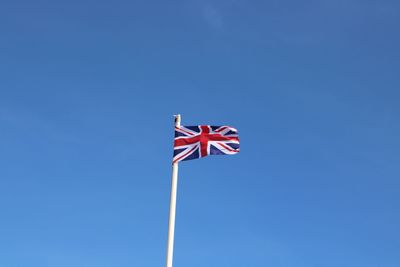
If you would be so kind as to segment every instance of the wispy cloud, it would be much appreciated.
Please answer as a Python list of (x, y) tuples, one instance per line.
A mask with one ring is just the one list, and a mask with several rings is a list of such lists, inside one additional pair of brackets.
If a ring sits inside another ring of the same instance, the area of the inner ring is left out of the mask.
[(213, 5), (209, 4), (205, 4), (203, 7), (203, 17), (205, 21), (209, 26), (215, 30), (221, 30), (223, 27), (223, 18), (221, 13), (220, 10)]

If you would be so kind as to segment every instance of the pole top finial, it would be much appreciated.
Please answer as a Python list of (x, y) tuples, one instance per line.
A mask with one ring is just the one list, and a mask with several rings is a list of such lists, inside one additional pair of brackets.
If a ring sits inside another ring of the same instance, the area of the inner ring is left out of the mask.
[(175, 126), (178, 126), (179, 128), (181, 121), (181, 115), (179, 114), (175, 115), (174, 114), (175, 120)]

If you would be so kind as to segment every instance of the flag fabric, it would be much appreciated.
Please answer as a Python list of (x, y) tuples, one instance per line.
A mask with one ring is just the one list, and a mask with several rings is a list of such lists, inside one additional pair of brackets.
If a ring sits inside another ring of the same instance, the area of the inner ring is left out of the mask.
[(198, 126), (183, 126), (175, 127), (174, 152), (173, 163), (200, 158), (209, 155), (228, 155), (237, 154), (239, 151), (239, 139), (237, 129), (227, 126), (217, 126), (202, 125)]

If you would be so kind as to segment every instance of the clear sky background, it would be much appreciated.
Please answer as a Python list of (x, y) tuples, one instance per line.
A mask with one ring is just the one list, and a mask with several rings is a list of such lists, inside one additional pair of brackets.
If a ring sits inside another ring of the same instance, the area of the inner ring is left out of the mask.
[(241, 154), (234, 156), (217, 156), (180, 164), (174, 267), (243, 267), (256, 266), (291, 267), (400, 267), (400, 29), (400, 2), (396, 0), (246, 1), (242, 0), (126, 1), (4, 1), (0, 2), (0, 263), (2, 267), (157, 267), (165, 265), (173, 134), (173, 114), (181, 113), (183, 125), (226, 124), (238, 128), (241, 139)]

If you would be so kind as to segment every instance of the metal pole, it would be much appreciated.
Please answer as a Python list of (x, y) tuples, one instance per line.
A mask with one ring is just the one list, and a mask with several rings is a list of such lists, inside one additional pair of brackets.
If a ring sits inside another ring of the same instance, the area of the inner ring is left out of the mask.
[[(166, 263), (166, 267), (172, 267), (173, 257), (174, 235), (175, 226), (176, 206), (177, 187), (178, 179), (178, 163), (173, 163), (172, 178), (172, 183), (170, 201), (169, 225), (168, 232), (167, 255)], [(175, 126), (178, 127), (180, 126), (181, 118), (179, 114), (175, 116)]]

